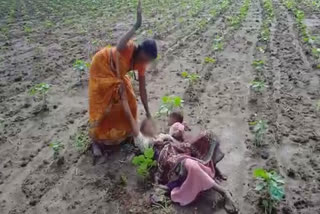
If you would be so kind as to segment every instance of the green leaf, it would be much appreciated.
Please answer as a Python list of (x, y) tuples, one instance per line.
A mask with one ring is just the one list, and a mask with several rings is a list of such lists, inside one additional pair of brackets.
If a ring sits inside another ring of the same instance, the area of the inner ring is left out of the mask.
[(183, 78), (187, 78), (189, 74), (187, 74), (189, 73), (185, 71), (181, 73), (181, 75)]
[(153, 159), (154, 155), (154, 150), (151, 148), (147, 148), (146, 150), (145, 148), (144, 155), (145, 157), (151, 159)]
[(261, 178), (267, 180), (269, 179), (267, 172), (263, 169), (261, 168), (257, 168), (256, 170), (255, 168), (253, 175), (254, 173), (254, 177), (259, 178)]
[(163, 104), (164, 103), (168, 103), (170, 99), (169, 96), (163, 96), (162, 99)]
[(280, 187), (276, 185), (270, 185), (269, 192), (270, 195), (272, 199), (279, 201), (283, 199), (285, 194), (284, 193), (284, 188), (282, 187)]
[(132, 161), (133, 164), (137, 166), (144, 162), (145, 160), (145, 159), (144, 155), (140, 155), (135, 157), (134, 157)]
[(266, 187), (266, 183), (262, 182), (258, 184), (257, 184), (255, 189), (256, 191), (260, 191)]

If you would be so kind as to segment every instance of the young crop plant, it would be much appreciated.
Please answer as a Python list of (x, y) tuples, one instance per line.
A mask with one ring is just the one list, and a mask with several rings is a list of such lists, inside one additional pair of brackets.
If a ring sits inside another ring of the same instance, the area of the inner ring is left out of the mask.
[(320, 48), (313, 48), (312, 51), (313, 56), (316, 58), (320, 58)]
[(209, 57), (205, 57), (204, 60), (205, 63), (212, 63), (212, 64), (216, 63), (216, 59), (214, 58)]
[(226, 19), (228, 20), (230, 25), (235, 28), (237, 28), (241, 25), (240, 24), (244, 19), (247, 15), (250, 5), (251, 0), (245, 0), (245, 1), (241, 7), (239, 11), (239, 14), (235, 16), (229, 17)]
[(24, 26), (24, 32), (28, 34), (32, 32), (32, 28), (28, 26)]
[(262, 71), (264, 67), (265, 63), (263, 60), (254, 60), (252, 64), (253, 67), (258, 71)]
[(170, 113), (176, 109), (182, 108), (183, 106), (183, 102), (184, 102), (182, 98), (178, 96), (165, 96), (163, 97), (162, 98), (162, 102), (157, 113), (157, 116), (165, 115), (169, 115)]
[(219, 51), (223, 50), (223, 46), (224, 46), (223, 42), (223, 38), (224, 37), (220, 36), (217, 35), (213, 41), (213, 44), (212, 49), (215, 51)]
[(78, 133), (75, 137), (74, 144), (77, 150), (81, 153), (85, 153), (88, 149), (90, 145), (90, 140), (88, 134), (85, 133), (85, 132), (82, 132)]
[(74, 70), (78, 72), (78, 81), (81, 82), (83, 74), (89, 69), (90, 65), (90, 63), (86, 63), (86, 62), (82, 60), (78, 60), (78, 58), (73, 64), (73, 66)]
[(266, 87), (264, 82), (262, 81), (257, 80), (253, 80), (252, 82), (251, 80), (250, 87), (251, 89), (256, 92), (261, 92), (259, 93), (263, 92)]
[(52, 148), (53, 152), (53, 157), (55, 160), (59, 158), (60, 152), (63, 148), (64, 150), (64, 145), (59, 141), (54, 141), (48, 145), (50, 146), (48, 147)]
[(186, 71), (185, 71), (181, 73), (181, 76), (189, 81), (190, 84), (194, 84), (200, 77), (198, 74), (194, 73), (189, 73)]
[(267, 121), (263, 120), (257, 120), (259, 121), (250, 122), (250, 126), (251, 124), (253, 127), (252, 131), (253, 131), (255, 139), (255, 141), (254, 141), (256, 146), (261, 146), (262, 143), (264, 138), (265, 134), (266, 133), (268, 128)]
[(320, 100), (318, 100), (316, 104), (316, 111), (320, 112)]
[(29, 90), (29, 94), (35, 97), (42, 99), (43, 105), (42, 103), (42, 108), (45, 109), (47, 108), (47, 94), (50, 88), (50, 85), (46, 83), (40, 83), (35, 85)]
[(284, 185), (285, 182), (283, 178), (275, 172), (273, 171), (269, 171), (269, 172), (261, 168), (258, 168), (254, 170), (253, 175), (259, 182), (256, 186), (255, 190), (261, 194), (262, 202), (262, 206), (264, 210), (264, 214), (272, 214), (275, 207), (284, 197), (285, 196)]
[(137, 173), (144, 178), (145, 178), (149, 177), (151, 168), (156, 166), (157, 164), (156, 160), (154, 160), (154, 155), (155, 153), (153, 149), (151, 148), (147, 148), (142, 155), (137, 156), (133, 158), (132, 162), (136, 167), (137, 165)]

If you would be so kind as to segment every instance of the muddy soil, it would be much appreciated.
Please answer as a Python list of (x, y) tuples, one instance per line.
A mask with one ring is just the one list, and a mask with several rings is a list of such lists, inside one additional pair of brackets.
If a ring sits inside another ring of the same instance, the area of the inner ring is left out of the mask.
[[(183, 97), (185, 121), (192, 127), (211, 130), (219, 136), (225, 156), (219, 167), (229, 178), (222, 184), (232, 192), (241, 214), (264, 213), (259, 204), (260, 195), (254, 191), (255, 181), (252, 174), (255, 167), (278, 171), (285, 179), (286, 198), (277, 206), (277, 213), (291, 214), (320, 214), (320, 105), (320, 92), (319, 71), (314, 66), (316, 61), (310, 54), (310, 46), (303, 43), (294, 16), (283, 4), (282, 0), (273, 0), (274, 17), (270, 26), (270, 40), (261, 42), (260, 34), (266, 14), (262, 1), (251, 1), (248, 13), (238, 26), (231, 26), (228, 20), (238, 14), (244, 0), (230, 0), (223, 8), (220, 0), (209, 1), (175, 0), (158, 1), (144, 1), (144, 25), (135, 38), (137, 42), (147, 37), (155, 37), (159, 46), (160, 57), (147, 71), (149, 103), (152, 113), (157, 112), (163, 95), (175, 95)], [(0, 213), (9, 214), (64, 214), (68, 213), (101, 214), (151, 213), (204, 214), (212, 213), (225, 214), (220, 196), (203, 194), (191, 205), (183, 207), (170, 203), (152, 207), (149, 199), (153, 186), (139, 178), (131, 161), (138, 150), (128, 143), (110, 152), (107, 163), (93, 166), (91, 152), (81, 153), (74, 147), (75, 135), (87, 132), (88, 122), (87, 70), (79, 83), (78, 74), (73, 67), (74, 60), (79, 59), (89, 62), (96, 51), (105, 46), (116, 44), (117, 39), (129, 29), (134, 18), (135, 2), (127, 0), (115, 1), (83, 1), (77, 0), (55, 1), (44, 1), (0, 0), (0, 198)], [(254, 138), (248, 122), (263, 119), (268, 122), (268, 130), (261, 147), (254, 146)], [(318, 11), (301, 4), (300, 9), (306, 13), (306, 24), (312, 35), (319, 36), (320, 17)], [(34, 85), (43, 82), (50, 84), (47, 101), (48, 109), (42, 110), (42, 100), (32, 98), (27, 91)], [(65, 147), (60, 154), (63, 159), (60, 164), (53, 160), (53, 153), (49, 145), (54, 140), (60, 140)], [(251, 81), (259, 76), (268, 86), (261, 94), (254, 94), (249, 87)], [(192, 85), (180, 76), (183, 71), (196, 73), (202, 78)], [(263, 73), (257, 73), (251, 64), (256, 59), (263, 59), (265, 63)], [(218, 35), (222, 37), (223, 48), (218, 52), (212, 47)], [(160, 129), (165, 130), (165, 118), (158, 118)], [(205, 57), (215, 58), (217, 63), (204, 63)], [(139, 115), (143, 118), (143, 108), (139, 100)], [(218, 201), (217, 205), (213, 207), (213, 200)]]

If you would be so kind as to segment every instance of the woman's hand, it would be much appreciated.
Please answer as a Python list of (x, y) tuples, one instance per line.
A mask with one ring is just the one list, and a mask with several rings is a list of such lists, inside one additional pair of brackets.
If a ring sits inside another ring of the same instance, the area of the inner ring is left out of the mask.
[(138, 1), (137, 14), (137, 20), (134, 26), (136, 31), (138, 29), (141, 27), (142, 21), (142, 11), (141, 4), (141, 0)]

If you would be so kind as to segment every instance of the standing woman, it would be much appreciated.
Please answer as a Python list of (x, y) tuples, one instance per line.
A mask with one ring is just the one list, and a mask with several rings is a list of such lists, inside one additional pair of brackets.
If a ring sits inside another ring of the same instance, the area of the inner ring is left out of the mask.
[(90, 135), (93, 141), (92, 146), (94, 156), (103, 156), (102, 145), (115, 145), (119, 144), (133, 133), (130, 121), (124, 109), (121, 100), (121, 94), (125, 91), (128, 102), (133, 118), (137, 121), (137, 103), (131, 82), (127, 74), (130, 71), (137, 70), (139, 79), (139, 89), (142, 102), (146, 112), (146, 116), (150, 118), (150, 114), (148, 106), (145, 79), (145, 70), (148, 63), (157, 58), (157, 48), (155, 40), (147, 39), (137, 46), (131, 39), (135, 32), (141, 25), (142, 20), (141, 9), (141, 1), (139, 0), (137, 11), (137, 20), (132, 29), (121, 38), (116, 47), (104, 48), (95, 54), (90, 68), (89, 85), (89, 111)]

